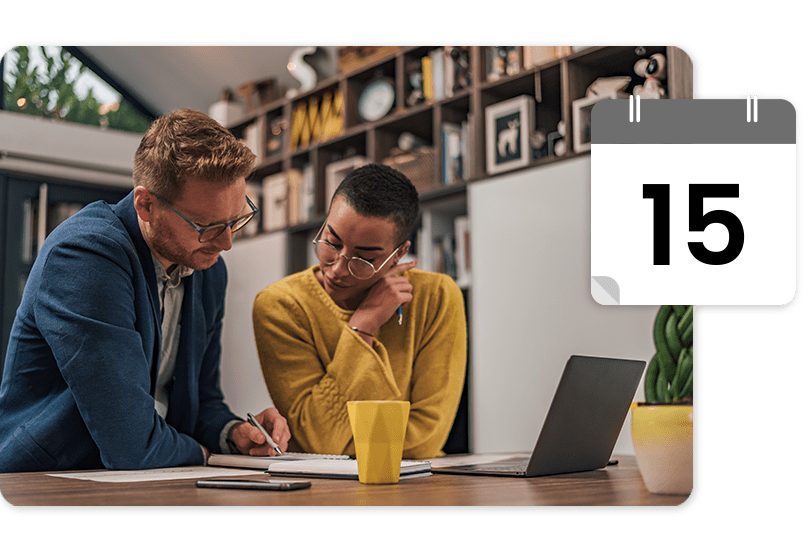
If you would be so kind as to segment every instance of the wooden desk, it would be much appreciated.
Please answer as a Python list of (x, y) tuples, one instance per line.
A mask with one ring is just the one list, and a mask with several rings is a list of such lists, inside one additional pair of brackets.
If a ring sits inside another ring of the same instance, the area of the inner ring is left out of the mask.
[(687, 496), (650, 495), (644, 484), (633, 456), (616, 456), (620, 464), (595, 471), (525, 479), (520, 478), (468, 476), (435, 474), (429, 477), (405, 480), (395, 485), (365, 485), (353, 480), (312, 479), (312, 488), (304, 490), (283, 492), (212, 489), (196, 488), (193, 479), (124, 483), (109, 483), (53, 477), (43, 472), (0, 474), (0, 493), (12, 505), (82, 506), (86, 505), (143, 506), (191, 505), (196, 506), (302, 505), (315, 506), (452, 506), (597, 505), (677, 505), (686, 500)]

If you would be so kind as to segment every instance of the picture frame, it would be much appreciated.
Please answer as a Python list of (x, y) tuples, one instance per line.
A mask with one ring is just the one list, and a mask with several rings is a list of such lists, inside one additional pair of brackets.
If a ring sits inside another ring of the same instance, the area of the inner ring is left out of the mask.
[(605, 99), (620, 99), (629, 98), (629, 94), (622, 91), (614, 91), (604, 95), (588, 96), (577, 99), (572, 102), (572, 114), (573, 132), (572, 139), (574, 152), (579, 153), (586, 152), (591, 150), (591, 112), (595, 104), (599, 101)]
[(285, 228), (288, 224), (289, 190), (286, 172), (281, 172), (264, 177), (262, 181), (262, 200), (263, 208), (262, 212), (263, 222), (263, 230), (268, 232)]
[(531, 159), (531, 149), (529, 143), (529, 137), (534, 125), (535, 99), (528, 95), (522, 95), (512, 99), (488, 106), (485, 110), (486, 124), (486, 152), (487, 174), (495, 174), (528, 166)]
[(354, 156), (328, 164), (325, 169), (325, 210), (328, 211), (333, 196), (336, 190), (345, 177), (353, 170), (365, 165), (370, 162), (365, 156)]

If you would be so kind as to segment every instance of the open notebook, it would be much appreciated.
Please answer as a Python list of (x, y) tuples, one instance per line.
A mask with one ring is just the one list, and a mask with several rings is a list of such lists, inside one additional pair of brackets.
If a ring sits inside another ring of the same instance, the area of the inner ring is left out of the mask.
[(207, 465), (222, 467), (230, 467), (256, 469), (266, 470), (271, 463), (277, 463), (283, 461), (320, 460), (349, 460), (347, 455), (315, 454), (291, 452), (287, 452), (279, 456), (254, 456), (239, 454), (211, 454), (208, 459)]
[[(270, 463), (266, 472), (274, 476), (281, 476), (358, 479), (358, 465), (356, 459), (306, 459), (295, 461), (279, 461)], [(431, 475), (431, 465), (429, 461), (409, 460), (402, 460), (401, 464), (400, 479), (404, 479), (427, 476)]]
[[(281, 456), (269, 457), (264, 457), (229, 454), (212, 454), (208, 461), (208, 465), (260, 469), (271, 475), (304, 477), (358, 479), (358, 466), (356, 460), (343, 455), (331, 455), (288, 453)], [(422, 477), (431, 475), (431, 465), (429, 461), (411, 460), (402, 460), (401, 467), (400, 479)]]

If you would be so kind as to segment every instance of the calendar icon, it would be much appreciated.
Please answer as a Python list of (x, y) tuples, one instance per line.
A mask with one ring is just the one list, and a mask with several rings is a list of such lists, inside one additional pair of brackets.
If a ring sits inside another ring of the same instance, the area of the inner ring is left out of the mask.
[(591, 295), (599, 304), (644, 305), (671, 304), (714, 305), (784, 305), (796, 295), (797, 237), (796, 115), (794, 107), (785, 100), (649, 99), (632, 98), (602, 100), (593, 107), (591, 118)]

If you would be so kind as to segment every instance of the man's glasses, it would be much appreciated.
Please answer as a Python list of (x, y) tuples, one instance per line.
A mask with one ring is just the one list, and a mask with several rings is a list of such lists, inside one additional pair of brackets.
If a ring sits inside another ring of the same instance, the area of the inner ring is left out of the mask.
[(340, 256), (347, 260), (347, 267), (350, 274), (358, 279), (365, 280), (372, 277), (385, 266), (388, 261), (394, 256), (403, 245), (399, 245), (379, 267), (377, 268), (370, 262), (359, 257), (353, 257), (349, 258), (341, 254), (335, 246), (326, 240), (318, 240), (315, 238), (320, 236), (324, 229), (325, 222), (313, 241), (314, 251), (319, 260), (323, 265), (328, 266), (335, 264)]
[(259, 210), (249, 198), (245, 197), (248, 204), (252, 212), (242, 216), (230, 222), (203, 227), (200, 227), (185, 216), (159, 195), (152, 192), (161, 202), (167, 206), (197, 231), (199, 235), (197, 240), (201, 243), (209, 242), (214, 240), (220, 236), (229, 226), (233, 234), (249, 223)]

